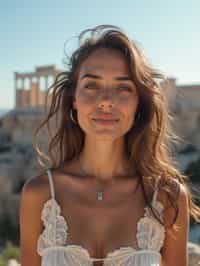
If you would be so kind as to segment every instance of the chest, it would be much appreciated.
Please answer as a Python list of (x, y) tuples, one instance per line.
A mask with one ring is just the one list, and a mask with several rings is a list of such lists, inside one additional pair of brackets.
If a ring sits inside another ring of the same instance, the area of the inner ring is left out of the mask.
[(115, 187), (105, 191), (105, 197), (102, 201), (98, 201), (96, 197), (96, 191), (89, 186), (83, 189), (84, 188), (80, 184), (64, 186), (57, 185), (56, 189), (57, 200), (61, 208), (61, 214), (66, 220), (68, 227), (68, 233), (67, 244), (75, 244), (80, 245), (87, 249), (92, 257), (104, 257), (109, 252), (123, 246), (130, 246), (137, 248), (136, 234), (137, 230), (137, 222), (144, 214), (144, 209), (145, 205), (143, 195), (140, 185), (135, 192), (135, 183), (130, 183), (128, 189), (127, 186)]

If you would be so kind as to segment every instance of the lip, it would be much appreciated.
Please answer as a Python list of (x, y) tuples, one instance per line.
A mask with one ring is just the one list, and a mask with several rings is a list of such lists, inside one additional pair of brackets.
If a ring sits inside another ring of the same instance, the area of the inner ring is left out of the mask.
[(113, 120), (103, 119), (92, 119), (97, 123), (102, 123), (100, 124), (110, 125), (114, 124), (120, 120), (118, 120), (114, 119), (116, 120), (111, 119)]
[(112, 121), (117, 121), (120, 120), (116, 118), (109, 116), (111, 117), (106, 116), (108, 117), (104, 116), (99, 116), (101, 117), (93, 118), (95, 120), (99, 120)]
[(120, 119), (107, 119), (99, 118), (95, 118), (92, 120), (96, 120), (109, 121), (118, 121)]

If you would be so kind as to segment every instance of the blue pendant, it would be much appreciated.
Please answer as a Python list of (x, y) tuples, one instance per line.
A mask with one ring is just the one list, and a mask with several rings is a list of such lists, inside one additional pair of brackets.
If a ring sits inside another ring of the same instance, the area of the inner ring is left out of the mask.
[(97, 192), (98, 196), (98, 200), (102, 200), (103, 198), (103, 192)]

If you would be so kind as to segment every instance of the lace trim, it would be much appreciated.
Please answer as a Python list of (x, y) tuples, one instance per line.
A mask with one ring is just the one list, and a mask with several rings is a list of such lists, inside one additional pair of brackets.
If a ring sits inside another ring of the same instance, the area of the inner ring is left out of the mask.
[(90, 256), (87, 249), (79, 245), (69, 244), (71, 245), (63, 246), (55, 246), (49, 247), (43, 250), (43, 255), (53, 250), (58, 251), (63, 251), (67, 253), (69, 252), (70, 256), (74, 255), (76, 257), (87, 260), (92, 261), (102, 261), (106, 262), (110, 260), (118, 260), (121, 258), (126, 259), (130, 256), (136, 256), (146, 254), (151, 254), (161, 257), (161, 255), (159, 251), (149, 250), (150, 249), (137, 250), (131, 247), (132, 246), (121, 247), (115, 250), (108, 253), (106, 257), (102, 258), (95, 258)]
[[(148, 249), (152, 250), (159, 251), (163, 245), (165, 237), (165, 228), (154, 216), (151, 209), (147, 206), (145, 209), (144, 217), (140, 218), (137, 224), (137, 231), (136, 235), (138, 246), (141, 249)], [(153, 207), (158, 214), (162, 222), (163, 222), (163, 213), (164, 207), (162, 203), (157, 200), (152, 203)]]
[[(40, 255), (42, 255), (43, 250), (49, 247), (58, 246), (62, 246), (66, 245), (67, 238), (68, 234), (68, 226), (66, 221), (63, 216), (60, 215), (61, 209), (57, 202), (54, 198), (50, 198), (44, 205), (41, 216), (41, 220), (43, 221), (45, 228), (40, 236), (39, 235), (37, 246), (37, 250)], [(160, 250), (163, 244), (165, 236), (165, 230), (164, 226), (159, 223), (153, 215), (151, 210), (148, 206), (143, 209), (145, 209), (144, 216), (140, 218), (137, 224), (137, 229), (136, 236), (138, 247), (141, 249), (147, 249), (156, 251)], [(159, 216), (162, 221), (162, 214), (164, 207), (160, 201), (157, 200), (152, 203), (153, 208), (158, 212)]]
[(42, 254), (43, 249), (53, 246), (57, 245), (60, 246), (65, 245), (67, 239), (68, 233), (68, 226), (63, 216), (60, 215), (61, 211), (60, 207), (54, 198), (49, 199), (44, 205), (41, 215), (41, 220), (42, 220), (45, 227), (45, 228), (40, 236), (39, 235), (37, 246), (37, 250), (40, 255)]

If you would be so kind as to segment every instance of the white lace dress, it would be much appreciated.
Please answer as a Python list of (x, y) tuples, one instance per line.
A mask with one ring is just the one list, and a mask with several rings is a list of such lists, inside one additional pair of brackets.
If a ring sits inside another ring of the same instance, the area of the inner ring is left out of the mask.
[[(44, 205), (41, 216), (44, 226), (44, 230), (39, 236), (37, 244), (37, 251), (40, 256), (42, 256), (42, 262), (41, 266), (93, 266), (95, 261), (102, 261), (104, 266), (161, 266), (161, 256), (160, 251), (163, 245), (165, 236), (165, 228), (153, 216), (149, 207), (145, 207), (144, 216), (140, 218), (137, 224), (137, 232), (136, 236), (138, 249), (135, 249), (129, 246), (124, 246), (117, 249), (112, 252), (108, 253), (106, 257), (102, 259), (98, 258), (94, 258), (90, 256), (88, 251), (84, 247), (77, 245), (66, 244), (68, 232), (68, 227), (67, 222), (61, 214), (61, 209), (55, 198), (55, 192), (54, 190), (52, 173), (47, 169), (50, 184), (51, 198)], [(157, 190), (157, 183), (156, 186), (152, 201), (152, 205), (158, 212), (161, 219), (162, 219), (163, 204), (156, 199), (158, 188)]]

